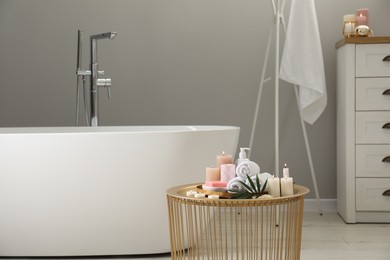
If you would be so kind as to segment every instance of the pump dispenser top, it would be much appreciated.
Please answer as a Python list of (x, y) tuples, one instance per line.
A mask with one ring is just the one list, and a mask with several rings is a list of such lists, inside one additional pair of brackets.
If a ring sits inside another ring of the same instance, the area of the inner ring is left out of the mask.
[(239, 158), (237, 159), (235, 163), (237, 164), (235, 165), (237, 165), (242, 162), (245, 161), (249, 161), (249, 159), (247, 157), (246, 151), (248, 151), (251, 149), (247, 148), (240, 148)]

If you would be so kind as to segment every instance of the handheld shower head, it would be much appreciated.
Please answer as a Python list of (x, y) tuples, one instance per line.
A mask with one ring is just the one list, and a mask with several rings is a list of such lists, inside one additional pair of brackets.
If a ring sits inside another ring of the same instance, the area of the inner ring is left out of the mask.
[(112, 32), (103, 33), (99, 34), (91, 35), (90, 38), (91, 40), (108, 39), (113, 39), (115, 38), (117, 33), (114, 31)]
[(110, 39), (114, 39), (116, 36), (117, 32), (113, 31), (114, 32), (110, 32), (110, 36), (109, 37)]

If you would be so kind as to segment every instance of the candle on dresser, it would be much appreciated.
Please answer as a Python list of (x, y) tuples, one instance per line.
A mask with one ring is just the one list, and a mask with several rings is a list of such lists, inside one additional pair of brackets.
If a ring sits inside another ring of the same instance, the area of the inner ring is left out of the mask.
[(284, 177), (280, 179), (281, 185), (281, 192), (282, 196), (290, 196), (294, 194), (293, 189), (293, 178), (289, 177)]
[(283, 177), (289, 177), (289, 168), (288, 168), (286, 163), (285, 162), (283, 169)]
[(225, 154), (225, 152), (223, 152), (222, 155), (217, 155), (217, 167), (219, 167), (224, 164), (231, 164), (233, 163), (233, 159), (231, 155)]
[(367, 17), (362, 15), (361, 13), (359, 16), (356, 16), (357, 25), (359, 26), (362, 25), (367, 25)]
[(280, 197), (280, 179), (277, 177), (271, 176), (273, 177), (268, 178), (267, 184), (269, 196), (270, 195), (274, 197)]
[(215, 167), (207, 167), (206, 170), (206, 181), (220, 181), (220, 169)]
[(352, 14), (348, 14), (343, 16), (344, 25), (343, 29), (343, 33), (345, 37), (352, 37), (355, 33), (356, 19), (356, 15)]
[(228, 182), (232, 179), (235, 178), (236, 174), (236, 168), (235, 164), (222, 164), (220, 167), (221, 181)]
[(357, 18), (361, 16), (361, 17), (365, 17), (365, 24), (357, 24), (360, 25), (367, 25), (368, 27), (369, 13), (369, 9), (367, 8), (360, 8), (362, 9), (357, 9), (356, 14), (356, 16)]
[(347, 35), (352, 35), (354, 31), (354, 26), (352, 22), (347, 22), (345, 25), (344, 29), (344, 33), (347, 37)]

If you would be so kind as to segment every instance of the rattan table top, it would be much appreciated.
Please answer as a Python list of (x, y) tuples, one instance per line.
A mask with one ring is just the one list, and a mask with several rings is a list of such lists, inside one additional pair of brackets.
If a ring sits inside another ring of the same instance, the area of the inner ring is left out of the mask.
[(257, 205), (255, 206), (264, 205), (269, 205), (284, 204), (302, 199), (310, 191), (307, 187), (299, 185), (294, 184), (294, 195), (281, 197), (269, 198), (247, 199), (216, 199), (200, 198), (190, 197), (186, 195), (187, 191), (198, 190), (200, 183), (196, 183), (194, 184), (187, 184), (174, 187), (167, 190), (167, 196), (173, 197), (184, 202), (194, 204), (205, 205), (209, 204), (214, 206), (218, 205), (225, 206), (244, 206)]

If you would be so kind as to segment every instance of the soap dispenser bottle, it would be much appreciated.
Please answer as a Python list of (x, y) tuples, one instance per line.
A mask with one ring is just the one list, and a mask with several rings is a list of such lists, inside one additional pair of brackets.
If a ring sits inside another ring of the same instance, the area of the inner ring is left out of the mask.
[(248, 157), (247, 159), (246, 151), (248, 151), (251, 149), (247, 148), (240, 148), (239, 158), (235, 161), (236, 166), (237, 165), (241, 163), (242, 162), (249, 161)]

